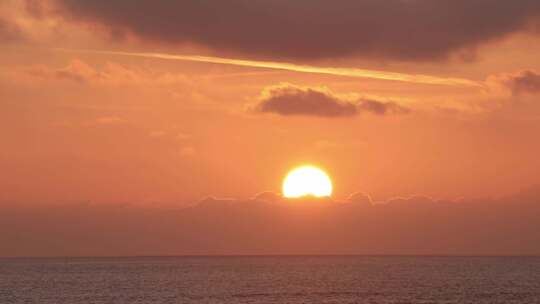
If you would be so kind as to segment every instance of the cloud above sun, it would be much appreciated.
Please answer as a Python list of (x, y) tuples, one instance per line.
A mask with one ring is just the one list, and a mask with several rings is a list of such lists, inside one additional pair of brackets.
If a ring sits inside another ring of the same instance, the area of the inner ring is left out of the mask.
[(266, 87), (261, 94), (259, 101), (256, 105), (250, 108), (251, 111), (257, 113), (272, 113), (284, 116), (310, 116), (336, 118), (337, 117), (348, 117), (358, 115), (362, 113), (369, 113), (379, 115), (404, 114), (409, 113), (409, 109), (394, 102), (390, 101), (381, 101), (373, 99), (361, 98), (354, 96), (339, 95), (324, 87), (305, 87), (284, 83), (278, 85)]
[(332, 58), (357, 55), (361, 56), (402, 60), (425, 60), (442, 59), (453, 53), (471, 50), (482, 43), (496, 39), (519, 30), (528, 30), (532, 22), (538, 22), (540, 15), (540, 3), (536, 0), (501, 1), (469, 0), (418, 0), (414, 1), (394, 0), (347, 0), (329, 1), (295, 0), (253, 1), (235, 0), (218, 2), (194, 0), (178, 1), (152, 1), (138, 2), (136, 6), (129, 0), (106, 1), (66, 0), (55, 0), (56, 12), (67, 19), (107, 28), (116, 38), (131, 34), (146, 40), (168, 44), (194, 43), (215, 50), (267, 58), (309, 59)]

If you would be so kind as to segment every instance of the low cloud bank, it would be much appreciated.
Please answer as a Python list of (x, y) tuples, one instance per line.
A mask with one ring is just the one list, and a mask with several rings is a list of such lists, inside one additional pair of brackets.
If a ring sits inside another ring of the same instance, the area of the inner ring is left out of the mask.
[(70, 206), (0, 207), (0, 256), (129, 255), (265, 254), (438, 254), (461, 255), (473, 254), (506, 255), (522, 254), (531, 255), (540, 253), (540, 187), (513, 196), (495, 200), (471, 200), (455, 202), (436, 201), (426, 197), (401, 198), (377, 203), (365, 194), (358, 193), (343, 201), (314, 199), (286, 200), (273, 193), (264, 193), (252, 199), (243, 200), (207, 198), (189, 208), (169, 209), (128, 206), (75, 204)]

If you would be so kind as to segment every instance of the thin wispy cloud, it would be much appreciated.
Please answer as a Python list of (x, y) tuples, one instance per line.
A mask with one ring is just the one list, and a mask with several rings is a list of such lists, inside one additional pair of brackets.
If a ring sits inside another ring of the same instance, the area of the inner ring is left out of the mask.
[(373, 70), (354, 68), (332, 67), (323, 67), (297, 64), (284, 62), (264, 61), (237, 59), (210, 56), (188, 55), (180, 55), (160, 53), (134, 52), (95, 50), (55, 49), (59, 51), (114, 55), (139, 57), (171, 60), (186, 61), (217, 64), (233, 65), (236, 66), (282, 70), (304, 73), (321, 74), (360, 78), (366, 78), (395, 81), (425, 84), (461, 86), (481, 86), (481, 84), (472, 80), (460, 78), (449, 78), (418, 74), (411, 74), (392, 72)]

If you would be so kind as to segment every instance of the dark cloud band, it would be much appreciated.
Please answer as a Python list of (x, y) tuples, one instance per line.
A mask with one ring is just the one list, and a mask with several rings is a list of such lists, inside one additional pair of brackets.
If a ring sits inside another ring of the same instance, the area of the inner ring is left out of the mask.
[(537, 20), (540, 15), (540, 1), (534, 0), (501, 1), (483, 0), (341, 0), (334, 1), (316, 0), (232, 0), (224, 1), (202, 0), (181, 0), (142, 1), (122, 0), (111, 1), (99, 0), (55, 0), (59, 6), (59, 12), (69, 18), (104, 25), (117, 34), (123, 31), (133, 33), (147, 40), (171, 43), (195, 43), (224, 52), (241, 53), (258, 57), (306, 59), (329, 58), (353, 55), (397, 59), (418, 60), (441, 59), (453, 51), (474, 47), (479, 44), (525, 28), (530, 21)]
[(438, 201), (425, 197), (399, 198), (381, 202), (372, 202), (368, 195), (356, 193), (345, 202), (307, 198), (303, 200), (288, 201), (271, 192), (250, 200), (208, 198), (191, 207), (182, 209), (158, 208), (144, 208), (126, 205), (122, 206), (106, 204), (71, 204), (52, 206), (36, 205), (31, 207), (0, 205), (0, 222), (11, 229), (0, 229), (0, 256), (23, 256), (122, 255), (175, 254), (179, 255), (224, 254), (396, 254), (438, 254), (461, 255), (478, 254), (501, 255), (537, 255), (540, 250), (540, 192), (537, 187), (529, 191), (497, 200), (465, 200), (458, 202)]

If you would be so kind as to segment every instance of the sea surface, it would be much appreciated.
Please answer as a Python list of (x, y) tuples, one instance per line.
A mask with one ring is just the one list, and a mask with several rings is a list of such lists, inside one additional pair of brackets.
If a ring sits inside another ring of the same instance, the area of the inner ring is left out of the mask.
[(257, 303), (528, 303), (540, 303), (540, 258), (532, 257), (377, 257), (355, 256), (272, 256), (266, 257), (151, 257), (129, 258), (76, 258), (24, 259), (14, 258), (0, 259), (0, 303), (64, 303), (68, 304), (89, 303)]

